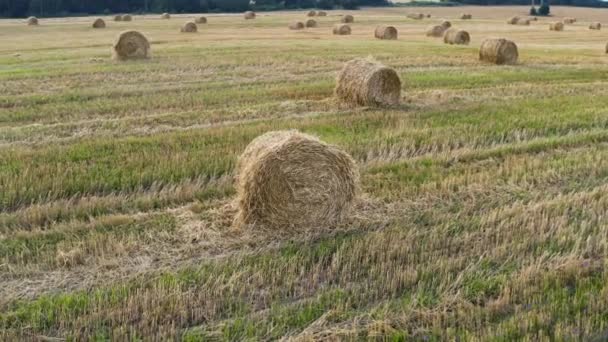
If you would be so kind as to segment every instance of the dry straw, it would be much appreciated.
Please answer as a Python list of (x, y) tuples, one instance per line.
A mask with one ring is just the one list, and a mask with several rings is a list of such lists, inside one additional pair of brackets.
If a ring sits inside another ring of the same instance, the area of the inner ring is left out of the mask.
[(325, 143), (312, 136), (291, 130), (270, 132), (258, 137), (251, 142), (240, 157), (237, 164), (237, 198), (239, 210), (235, 222), (240, 227), (256, 227), (277, 229), (329, 228), (339, 223), (348, 213), (357, 195), (359, 175), (354, 160), (346, 153), (337, 147)]
[(289, 24), (289, 29), (294, 30), (299, 30), (304, 29), (305, 26), (303, 22), (298, 21)]
[(431, 37), (442, 37), (445, 31), (446, 31), (446, 27), (445, 27), (441, 25), (434, 25), (436, 26), (432, 26), (427, 29), (426, 36)]
[(193, 22), (187, 22), (181, 27), (180, 32), (185, 33), (196, 33), (198, 30), (197, 25)]
[(601, 30), (601, 23), (597, 22), (595, 23), (591, 23), (589, 27), (589, 29), (594, 30)]
[(313, 17), (317, 15), (317, 12), (313, 10), (309, 11), (307, 13), (308, 18), (309, 17)]
[(39, 23), (38, 19), (36, 17), (32, 16), (28, 18), (27, 17), (26, 23), (27, 21), (27, 25), (34, 26), (38, 25)]
[(398, 37), (398, 33), (397, 29), (393, 26), (385, 26), (381, 25), (383, 26), (378, 26), (375, 30), (375, 38), (386, 40), (396, 40)]
[(150, 52), (150, 45), (146, 37), (138, 31), (127, 31), (120, 34), (113, 46), (113, 59), (119, 60), (142, 59), (149, 58)]
[(519, 16), (515, 16), (513, 17), (512, 17), (507, 20), (507, 24), (514, 25), (516, 25), (520, 19), (520, 17)]
[(121, 18), (122, 21), (126, 21), (127, 22), (132, 21), (132, 16), (129, 14), (124, 14)]
[(446, 29), (452, 28), (451, 27), (452, 25), (450, 21), (444, 21), (439, 25), (445, 28)]
[(207, 18), (203, 16), (202, 16), (195, 18), (195, 23), (198, 24), (206, 24), (207, 22)]
[(114, 17), (114, 21), (122, 21), (122, 16), (120, 15), (115, 15)]
[(482, 42), (479, 53), (479, 60), (501, 65), (504, 64), (516, 64), (518, 59), (518, 49), (516, 44), (510, 40), (502, 39), (487, 39)]
[(463, 20), (468, 20), (472, 19), (472, 14), (462, 14), (460, 18)]
[(161, 15), (161, 19), (170, 19), (171, 17), (169, 13), (164, 13)]
[(318, 11), (317, 14), (317, 16), (327, 16), (327, 13), (324, 11)]
[(563, 31), (564, 29), (564, 23), (560, 22), (555, 22), (550, 24), (550, 30), (553, 31)]
[(517, 22), (516, 23), (517, 25), (528, 26), (530, 25), (531, 21), (530, 19), (526, 18), (519, 18)]
[(408, 13), (406, 16), (411, 19), (418, 20), (420, 20), (424, 18), (425, 16), (424, 14), (420, 13)]
[(316, 21), (313, 19), (308, 19), (305, 24), (306, 27), (309, 28), (313, 28), (318, 26), (317, 21)]
[(392, 69), (370, 58), (365, 59), (360, 58), (348, 61), (338, 75), (336, 82), (335, 95), (344, 102), (352, 105), (371, 106), (375, 106), (394, 105), (399, 104), (401, 93), (401, 82), (397, 73)]
[(335, 24), (333, 28), (333, 34), (336, 35), (350, 35), (351, 33), (351, 29), (349, 25), (343, 24)]
[(576, 18), (568, 17), (567, 17), (563, 19), (563, 23), (566, 24), (574, 24), (577, 20)]
[(351, 15), (344, 15), (343, 17), (342, 15), (341, 22), (344, 23), (353, 23), (354, 21), (354, 17)]
[(106, 24), (104, 20), (100, 18), (98, 18), (93, 22), (92, 27), (95, 28), (105, 28), (106, 26)]
[(452, 44), (463, 45), (468, 45), (470, 42), (470, 37), (469, 33), (463, 30), (451, 29), (450, 29), (444, 33), (444, 43), (452, 45)]
[(244, 19), (248, 19), (247, 20), (251, 19), (255, 19), (256, 15), (253, 11), (246, 11), (244, 14)]

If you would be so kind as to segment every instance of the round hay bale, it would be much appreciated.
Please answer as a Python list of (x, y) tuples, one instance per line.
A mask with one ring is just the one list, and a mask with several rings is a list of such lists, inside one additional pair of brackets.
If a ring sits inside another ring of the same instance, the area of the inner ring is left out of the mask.
[(297, 21), (298, 22), (294, 22), (290, 24), (289, 25), (289, 29), (294, 30), (299, 30), (304, 29), (305, 26), (303, 22)]
[(333, 28), (333, 34), (336, 35), (350, 35), (351, 33), (351, 29), (349, 25), (343, 24), (335, 24)]
[(397, 29), (393, 26), (385, 26), (381, 25), (383, 26), (378, 26), (375, 30), (375, 38), (386, 40), (396, 40), (398, 37), (398, 33)]
[(460, 18), (463, 20), (471, 20), (472, 18), (472, 14), (462, 14)]
[(550, 30), (553, 31), (563, 31), (564, 29), (564, 24), (561, 22), (555, 22), (550, 24)]
[(468, 45), (470, 42), (470, 36), (468, 32), (463, 30), (451, 29), (450, 29), (445, 32), (444, 37), (444, 43), (452, 45), (452, 44), (463, 45)]
[(196, 33), (198, 30), (197, 25), (193, 22), (187, 22), (181, 27), (180, 32), (185, 33)]
[(98, 18), (93, 22), (92, 27), (95, 28), (105, 28), (106, 26), (106, 24), (104, 20), (100, 18)]
[(335, 92), (336, 96), (342, 101), (353, 105), (370, 106), (394, 105), (399, 104), (401, 93), (401, 82), (397, 73), (392, 69), (372, 59), (357, 58), (346, 63), (337, 78)]
[(317, 16), (327, 16), (327, 13), (324, 11), (318, 11), (317, 14)]
[(32, 16), (30, 17), (28, 17), (26, 21), (28, 26), (35, 26), (39, 24), (39, 20), (36, 17)]
[(563, 23), (566, 24), (574, 24), (577, 20), (576, 18), (568, 17), (567, 17), (563, 19)]
[(255, 138), (247, 147), (237, 162), (237, 179), (236, 183), (237, 201), (239, 210), (235, 220), (236, 225), (240, 227), (260, 227), (276, 229), (328, 228), (337, 224), (347, 215), (357, 195), (359, 176), (355, 161), (345, 152), (335, 146), (329, 145), (312, 136), (292, 130), (270, 132)]
[(425, 15), (421, 13), (409, 13), (405, 16), (408, 18), (416, 20), (420, 20), (424, 19)]
[(531, 22), (530, 19), (526, 18), (519, 18), (516, 23), (517, 25), (528, 26), (529, 26)]
[(171, 17), (169, 13), (164, 13), (161, 15), (161, 19), (170, 19)]
[(313, 19), (309, 19), (305, 22), (305, 26), (308, 28), (313, 28), (318, 26), (317, 21), (316, 21)]
[(354, 17), (351, 15), (344, 15), (343, 17), (342, 15), (341, 22), (344, 23), (353, 23), (354, 21)]
[(605, 49), (605, 51), (608, 55), (608, 42)]
[(520, 17), (519, 16), (516, 16), (512, 17), (507, 20), (507, 24), (512, 25), (516, 25), (517, 23), (520, 19)]
[(446, 29), (451, 28), (452, 25), (450, 21), (444, 21), (439, 25), (445, 28)]
[(431, 18), (433, 16), (431, 14), (427, 14), (426, 16), (427, 18)]
[(591, 23), (589, 27), (589, 29), (594, 30), (601, 30), (601, 23), (597, 22), (595, 23)]
[(114, 17), (114, 21), (122, 21), (122, 15), (115, 15)]
[(317, 15), (317, 12), (313, 10), (309, 11), (307, 13), (308, 18), (309, 17), (313, 17)]
[(537, 17), (533, 17), (529, 19), (532, 21), (538, 21), (538, 18)]
[(120, 34), (113, 46), (113, 59), (119, 60), (142, 59), (149, 58), (150, 52), (150, 45), (146, 37), (138, 31), (127, 31)]
[(244, 19), (248, 20), (250, 19), (254, 19), (256, 18), (256, 14), (252, 11), (246, 11), (244, 14)]
[(132, 21), (132, 16), (129, 14), (124, 14), (121, 19), (123, 21), (129, 22)]
[(206, 24), (207, 22), (207, 18), (203, 16), (202, 16), (195, 18), (195, 23), (198, 24)]
[(446, 30), (447, 29), (443, 26), (439, 25), (435, 25), (428, 28), (426, 34), (427, 37), (443, 37), (444, 33)]
[(517, 63), (518, 57), (518, 49), (516, 44), (510, 40), (502, 39), (485, 39), (480, 46), (479, 56), (480, 60), (500, 65), (505, 64), (513, 64)]

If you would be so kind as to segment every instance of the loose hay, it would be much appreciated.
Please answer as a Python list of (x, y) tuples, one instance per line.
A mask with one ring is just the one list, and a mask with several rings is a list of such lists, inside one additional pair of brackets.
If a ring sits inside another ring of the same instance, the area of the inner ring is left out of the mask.
[(290, 24), (289, 25), (289, 29), (294, 30), (299, 30), (304, 29), (305, 26), (303, 22), (297, 21), (299, 22), (294, 22)]
[(346, 63), (337, 78), (336, 83), (335, 93), (338, 98), (344, 102), (355, 105), (368, 106), (394, 105), (399, 104), (401, 93), (401, 81), (397, 73), (392, 69), (372, 59), (357, 58)]
[(132, 21), (132, 16), (128, 14), (126, 14), (122, 16), (121, 20), (124, 21), (128, 22)]
[(333, 34), (336, 35), (350, 35), (351, 33), (351, 29), (349, 25), (343, 24), (335, 24), (333, 28)]
[(397, 29), (393, 26), (378, 26), (375, 30), (375, 37), (379, 39), (390, 40), (396, 40), (398, 37), (398, 33)]
[(119, 60), (142, 59), (149, 58), (150, 52), (150, 45), (146, 37), (138, 31), (127, 31), (120, 34), (113, 46), (113, 59)]
[(601, 23), (597, 22), (595, 23), (591, 23), (589, 27), (589, 29), (594, 30), (601, 30)]
[(161, 19), (170, 19), (171, 17), (169, 13), (164, 13), (161, 15)]
[(318, 11), (317, 14), (317, 16), (327, 16), (327, 13), (324, 11)]
[(313, 19), (308, 19), (305, 24), (306, 27), (309, 28), (313, 28), (318, 26), (317, 22)]
[(347, 214), (356, 197), (359, 177), (355, 162), (348, 154), (336, 147), (325, 143), (312, 136), (295, 131), (278, 131), (267, 133), (254, 139), (247, 147), (238, 160), (237, 168), (238, 172), (236, 186), (239, 211), (234, 222), (240, 227), (251, 226), (278, 229), (318, 228), (330, 227), (339, 223)]
[(308, 18), (309, 17), (313, 17), (317, 15), (317, 12), (313, 10), (309, 11), (307, 13)]
[(351, 15), (344, 15), (343, 17), (342, 15), (341, 22), (344, 23), (353, 23), (354, 21), (354, 17)]
[(256, 18), (256, 14), (252, 11), (246, 11), (244, 14), (244, 19), (248, 20), (250, 19), (254, 19)]
[(452, 44), (463, 45), (468, 45), (470, 42), (470, 37), (469, 33), (463, 30), (451, 29), (447, 31), (446, 31), (444, 35), (444, 43), (452, 45)]
[(472, 18), (472, 14), (462, 14), (460, 18), (463, 20), (471, 20)]
[(39, 22), (37, 18), (32, 16), (26, 20), (27, 24), (27, 25), (31, 26), (35, 26), (39, 24)]
[(445, 30), (446, 32), (446, 27), (439, 25), (434, 25), (436, 26), (432, 26), (427, 29), (426, 36), (431, 37), (443, 37)]
[(199, 17), (198, 16), (195, 20), (195, 23), (198, 24), (206, 24), (207, 22), (207, 18), (203, 16)]
[(115, 15), (114, 17), (114, 21), (122, 21), (122, 16), (120, 15)]
[(563, 31), (564, 29), (564, 24), (561, 22), (555, 22), (550, 24), (550, 30), (553, 31)]
[(181, 27), (180, 32), (185, 33), (196, 33), (198, 30), (197, 25), (193, 22), (187, 22)]
[(510, 40), (502, 39), (487, 39), (482, 42), (479, 53), (479, 60), (501, 65), (504, 64), (513, 64), (517, 63), (518, 57), (518, 49), (516, 44)]
[(100, 18), (98, 18), (93, 22), (92, 27), (95, 28), (105, 28), (106, 26), (106, 24), (104, 20)]
[(417, 20), (421, 20), (424, 19), (425, 15), (421, 13), (408, 13), (406, 16), (411, 19)]

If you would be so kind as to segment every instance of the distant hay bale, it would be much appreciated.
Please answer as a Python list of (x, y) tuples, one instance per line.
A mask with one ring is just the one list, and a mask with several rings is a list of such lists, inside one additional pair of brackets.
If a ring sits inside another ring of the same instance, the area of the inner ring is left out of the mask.
[(446, 27), (440, 25), (436, 25), (428, 28), (426, 32), (426, 36), (431, 37), (443, 37), (444, 34), (446, 30)]
[(28, 18), (27, 17), (26, 23), (27, 21), (27, 25), (31, 26), (35, 26), (39, 24), (39, 22), (37, 18), (33, 16), (32, 16)]
[(317, 21), (316, 21), (313, 19), (309, 19), (305, 22), (305, 26), (308, 28), (313, 28), (318, 26)]
[(150, 45), (146, 37), (138, 31), (127, 31), (120, 34), (113, 46), (113, 59), (120, 60), (142, 59), (149, 58), (150, 52)]
[(589, 29), (594, 30), (601, 30), (601, 23), (597, 22), (595, 23), (591, 23), (589, 27)]
[(317, 16), (327, 16), (327, 13), (324, 11), (318, 11), (317, 14)]
[(106, 24), (104, 20), (100, 18), (98, 18), (93, 22), (92, 27), (95, 28), (105, 28), (106, 26)]
[(452, 25), (450, 21), (444, 21), (439, 25), (445, 28), (446, 29), (451, 28)]
[(297, 21), (298, 22), (293, 22), (289, 24), (289, 29), (294, 30), (299, 30), (304, 29), (305, 26), (303, 22)]
[(237, 179), (236, 183), (237, 201), (239, 210), (234, 223), (240, 227), (259, 227), (277, 229), (329, 228), (339, 223), (348, 213), (357, 196), (359, 176), (355, 162), (348, 154), (337, 147), (327, 144), (312, 136), (293, 130), (269, 132), (254, 139), (246, 148), (237, 163)]
[(121, 19), (123, 21), (129, 22), (132, 21), (132, 16), (129, 14), (124, 14)]
[(405, 16), (408, 18), (416, 20), (420, 20), (424, 19), (425, 15), (421, 13), (409, 13)]
[(605, 48), (605, 51), (608, 55), (608, 42)]
[(313, 10), (309, 11), (307, 13), (308, 18), (309, 17), (313, 17), (317, 15), (317, 12)]
[(350, 35), (351, 33), (351, 29), (349, 25), (343, 24), (335, 24), (333, 28), (333, 34), (336, 35)]
[(513, 64), (517, 63), (518, 57), (518, 49), (516, 44), (510, 40), (502, 39), (487, 39), (482, 42), (479, 53), (479, 60), (501, 65), (504, 64)]
[(427, 14), (426, 16), (427, 18), (431, 18), (433, 16), (431, 14)]
[(344, 15), (343, 17), (342, 15), (341, 22), (344, 23), (353, 23), (354, 21), (354, 17), (351, 15)]
[(195, 18), (195, 23), (198, 24), (206, 24), (207, 22), (207, 18), (203, 16), (202, 16)]
[(563, 31), (564, 29), (564, 24), (561, 22), (555, 22), (550, 24), (550, 30), (553, 31)]
[(122, 21), (122, 15), (115, 15), (114, 17), (114, 21)]
[(357, 58), (346, 63), (337, 78), (335, 92), (336, 96), (342, 101), (353, 105), (368, 106), (377, 106), (394, 105), (399, 104), (401, 93), (401, 82), (397, 73), (392, 69), (372, 59)]
[(169, 13), (164, 13), (161, 15), (161, 19), (170, 19), (171, 17)]
[(252, 11), (246, 11), (244, 14), (244, 19), (248, 20), (250, 19), (254, 19), (256, 18), (256, 14)]
[(378, 26), (375, 30), (375, 38), (387, 40), (396, 40), (398, 37), (398, 33), (397, 29), (393, 26), (387, 26), (381, 25), (383, 26)]
[(520, 17), (519, 16), (516, 16), (512, 17), (507, 20), (507, 24), (514, 25), (516, 25), (519, 20), (520, 20)]
[(538, 18), (537, 17), (533, 17), (529, 19), (532, 21), (538, 21)]
[(199, 30), (198, 29), (197, 25), (193, 22), (187, 22), (181, 27), (180, 32), (185, 33), (195, 33)]
[(519, 18), (516, 23), (516, 25), (529, 26), (531, 22), (530, 19), (526, 18)]
[(462, 14), (460, 18), (463, 20), (471, 20), (472, 18), (472, 14)]
[(445, 32), (444, 37), (444, 43), (452, 45), (452, 44), (463, 45), (468, 45), (470, 42), (470, 36), (468, 32), (463, 30), (451, 29), (450, 29)]
[(563, 23), (566, 24), (574, 24), (577, 20), (576, 18), (568, 17), (567, 17), (563, 19)]

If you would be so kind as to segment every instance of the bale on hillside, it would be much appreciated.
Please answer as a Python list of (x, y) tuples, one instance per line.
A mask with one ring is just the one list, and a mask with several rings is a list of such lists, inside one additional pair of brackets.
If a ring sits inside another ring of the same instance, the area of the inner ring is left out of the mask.
[(128, 21), (126, 22), (132, 21), (132, 16), (129, 14), (124, 14), (121, 18), (122, 21)]
[(299, 30), (304, 29), (305, 26), (303, 22), (297, 21), (298, 22), (293, 22), (288, 25), (289, 29), (294, 30)]
[(140, 59), (149, 58), (150, 50), (150, 45), (146, 37), (138, 31), (127, 31), (120, 34), (113, 46), (113, 59), (119, 60)]
[(207, 22), (207, 18), (203, 16), (202, 16), (195, 18), (195, 23), (198, 24), (206, 24)]
[(463, 45), (468, 45), (470, 42), (470, 36), (468, 32), (463, 30), (452, 29), (445, 31), (444, 38), (444, 43), (452, 45), (452, 44)]
[(28, 18), (27, 19), (27, 25), (34, 26), (38, 25), (39, 23), (38, 19), (36, 17), (32, 16)]
[(389, 40), (396, 40), (398, 37), (398, 33), (397, 29), (393, 26), (388, 26), (380, 25), (382, 26), (378, 26), (375, 30), (375, 38)]
[(122, 15), (115, 15), (114, 17), (114, 21), (122, 21)]
[(98, 18), (93, 22), (92, 27), (95, 28), (105, 28), (106, 26), (106, 24), (104, 20), (100, 18)]
[(307, 12), (307, 16), (309, 17), (313, 17), (317, 15), (317, 12), (313, 10), (311, 10)]
[(468, 20), (472, 19), (472, 14), (462, 14), (460, 18), (463, 20)]
[(343, 17), (342, 15), (341, 22), (344, 23), (353, 23), (354, 21), (354, 17), (351, 15), (344, 15)]
[(237, 177), (236, 186), (238, 209), (235, 224), (239, 227), (257, 227), (277, 229), (329, 228), (339, 223), (348, 213), (356, 197), (358, 190), (359, 175), (355, 161), (345, 152), (335, 146), (327, 144), (312, 136), (293, 130), (269, 132), (254, 139), (239, 158), (237, 164)]
[(563, 31), (564, 29), (564, 24), (561, 22), (555, 22), (550, 24), (550, 30), (553, 31)]
[(409, 13), (405, 16), (408, 18), (416, 20), (420, 20), (424, 19), (425, 15), (421, 13)]
[(255, 19), (256, 15), (253, 11), (246, 11), (244, 14), (244, 19)]
[(318, 11), (317, 14), (317, 16), (327, 16), (327, 13), (324, 11)]
[(517, 24), (517, 23), (520, 19), (520, 17), (519, 16), (516, 16), (512, 17), (507, 20), (507, 24), (513, 25)]
[(566, 24), (573, 24), (577, 21), (576, 18), (568, 17), (567, 17), (563, 19), (563, 23)]
[(436, 26), (432, 26), (427, 29), (426, 36), (431, 37), (443, 37), (445, 30), (446, 32), (446, 27), (439, 25), (434, 25)]
[(450, 21), (444, 21), (439, 25), (445, 28), (446, 29), (451, 28), (452, 25)]
[(399, 104), (401, 93), (401, 82), (397, 73), (392, 69), (372, 59), (357, 58), (346, 63), (337, 78), (335, 92), (336, 96), (342, 101), (353, 105), (370, 106), (394, 105)]
[(193, 22), (187, 22), (181, 27), (180, 32), (185, 33), (196, 33), (198, 30), (197, 25)]
[(161, 19), (170, 19), (171, 17), (169, 13), (164, 13), (161, 15)]
[(601, 23), (597, 22), (595, 23), (591, 23), (589, 27), (589, 29), (594, 30), (601, 30)]
[(318, 26), (317, 22), (313, 19), (309, 19), (305, 22), (305, 26), (308, 28), (313, 28)]
[(343, 24), (335, 24), (333, 28), (333, 34), (336, 35), (350, 35), (351, 33), (351, 29), (349, 25)]
[(479, 60), (501, 65), (504, 64), (513, 64), (517, 63), (518, 57), (518, 49), (516, 44), (510, 40), (502, 39), (487, 39), (482, 42), (479, 53)]

